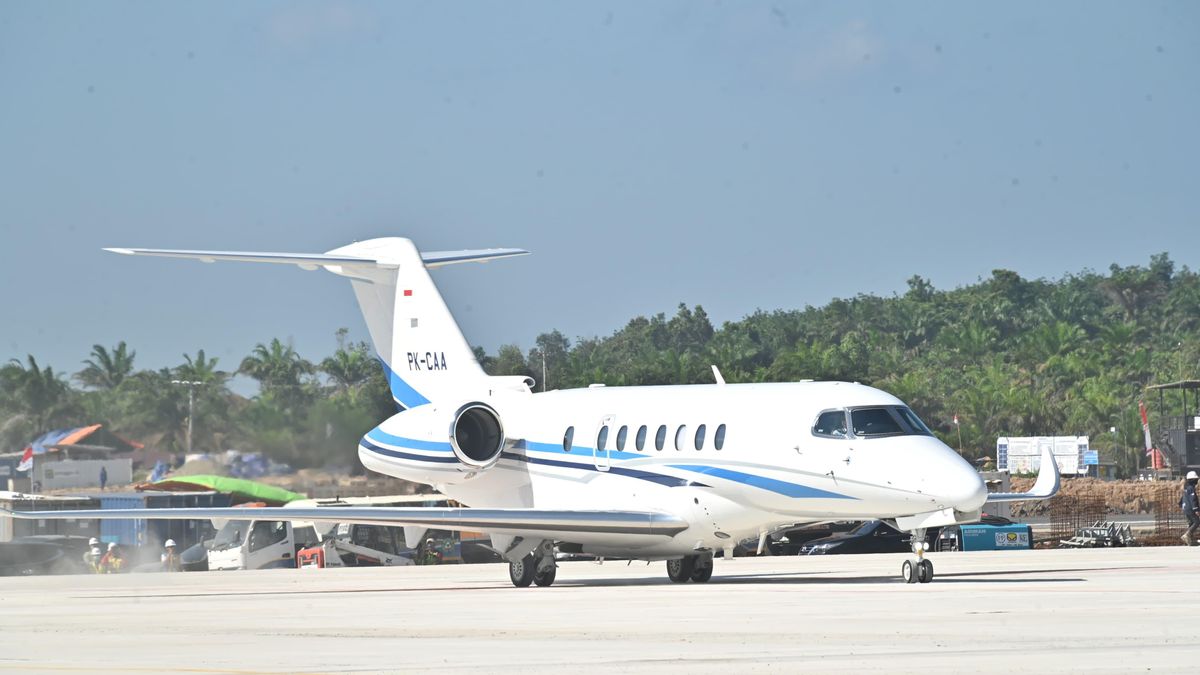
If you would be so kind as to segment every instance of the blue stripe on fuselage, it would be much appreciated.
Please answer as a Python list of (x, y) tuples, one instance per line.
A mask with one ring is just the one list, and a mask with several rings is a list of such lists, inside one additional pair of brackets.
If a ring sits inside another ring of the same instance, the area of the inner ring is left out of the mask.
[(384, 443), (412, 449), (447, 452), (453, 452), (449, 442), (428, 441), (396, 436), (387, 433), (378, 428), (369, 431), (366, 437), (378, 443)]
[(440, 463), (455, 463), (459, 460), (453, 456), (439, 456), (421, 455), (403, 452), (387, 448), (383, 448), (372, 443), (365, 437), (360, 442), (360, 446), (382, 455), (401, 459)]
[(741, 472), (709, 466), (695, 465), (670, 465), (674, 468), (695, 472), (705, 475), (740, 483), (795, 498), (853, 499), (857, 498), (789, 482)]

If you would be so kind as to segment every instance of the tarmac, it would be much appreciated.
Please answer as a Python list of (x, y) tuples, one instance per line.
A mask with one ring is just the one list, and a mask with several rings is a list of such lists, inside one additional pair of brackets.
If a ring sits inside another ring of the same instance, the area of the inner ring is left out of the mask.
[(1192, 672), (1200, 662), (1200, 548), (1152, 548), (944, 553), (930, 555), (937, 573), (933, 583), (905, 585), (898, 576), (903, 554), (820, 556), (719, 560), (710, 583), (670, 584), (663, 563), (571, 562), (562, 564), (554, 587), (516, 589), (509, 583), (506, 566), (493, 565), (0, 578), (0, 672), (59, 673), (264, 673), (471, 672), (706, 672), (933, 673)]

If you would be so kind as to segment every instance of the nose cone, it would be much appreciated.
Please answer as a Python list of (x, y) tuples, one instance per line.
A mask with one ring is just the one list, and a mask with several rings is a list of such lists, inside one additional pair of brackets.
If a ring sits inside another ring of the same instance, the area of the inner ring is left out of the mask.
[(970, 512), (981, 508), (986, 501), (988, 493), (986, 485), (981, 475), (966, 462), (957, 457), (959, 461), (947, 471), (942, 480), (942, 484), (937, 492), (942, 499), (944, 505), (963, 512)]

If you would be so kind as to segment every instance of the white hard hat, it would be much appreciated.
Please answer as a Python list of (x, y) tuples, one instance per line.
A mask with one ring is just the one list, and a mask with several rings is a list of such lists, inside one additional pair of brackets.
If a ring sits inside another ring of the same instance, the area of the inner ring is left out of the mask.
[(117, 548), (117, 543), (113, 542), (112, 542), (108, 544), (108, 550), (112, 550), (116, 548)]
[(174, 547), (176, 546), (176, 542), (172, 539), (168, 539), (164, 544), (165, 547)]
[(1198, 476), (1197, 472), (1193, 470), (1188, 472), (1186, 476), (1186, 480), (1196, 480), (1200, 479), (1200, 476)]
[(99, 546), (96, 546), (92, 547), (91, 552), (94, 555), (100, 555), (102, 552)]
[(89, 546), (99, 546), (100, 542), (100, 540), (96, 537), (91, 537), (88, 542)]

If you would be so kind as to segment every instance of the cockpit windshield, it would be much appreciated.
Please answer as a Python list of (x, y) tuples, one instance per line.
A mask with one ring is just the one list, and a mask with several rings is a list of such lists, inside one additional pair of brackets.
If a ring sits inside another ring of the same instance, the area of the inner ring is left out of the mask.
[(904, 406), (874, 406), (859, 408), (828, 410), (819, 415), (812, 429), (813, 436), (842, 439), (853, 437), (864, 438), (903, 435), (920, 435), (931, 436), (932, 432), (928, 428), (912, 410)]
[(863, 438), (898, 435), (933, 435), (923, 423), (909, 408), (902, 406), (882, 406), (878, 407), (860, 408), (851, 409), (850, 414), (854, 436)]

